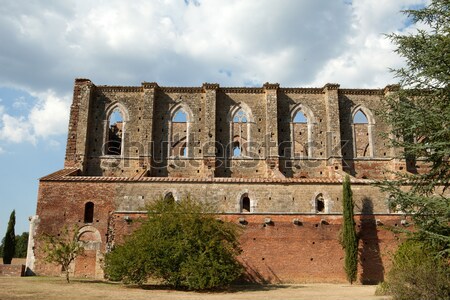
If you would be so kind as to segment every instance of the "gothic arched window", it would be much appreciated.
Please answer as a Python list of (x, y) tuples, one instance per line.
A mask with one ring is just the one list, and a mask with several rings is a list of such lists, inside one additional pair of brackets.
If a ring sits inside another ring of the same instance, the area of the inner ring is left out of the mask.
[(316, 213), (324, 213), (325, 211), (325, 201), (322, 193), (321, 193), (317, 195), (315, 199), (315, 209)]
[(373, 137), (372, 133), (373, 127), (373, 119), (371, 115), (369, 110), (359, 107), (352, 115), (353, 142), (354, 148), (354, 157), (373, 157)]
[(251, 212), (250, 198), (249, 197), (247, 193), (246, 193), (241, 196), (240, 207), (240, 212)]
[(105, 155), (121, 155), (123, 149), (122, 145), (125, 123), (122, 114), (118, 108), (115, 108), (110, 115), (108, 119), (107, 126), (108, 130), (107, 135), (107, 139), (105, 145)]
[(250, 141), (250, 118), (249, 113), (245, 111), (242, 107), (237, 107), (234, 111), (231, 116), (230, 124), (231, 146), (230, 152), (232, 157), (236, 158), (250, 155), (249, 143)]
[(189, 157), (189, 133), (190, 129), (189, 122), (190, 118), (189, 114), (184, 106), (179, 105), (179, 106), (175, 108), (171, 116), (169, 124), (169, 141), (170, 139), (169, 156), (172, 157)]
[(299, 104), (292, 110), (291, 115), (291, 153), (292, 157), (299, 158), (311, 158), (313, 155), (313, 127), (315, 122), (313, 114), (311, 110), (305, 105)]

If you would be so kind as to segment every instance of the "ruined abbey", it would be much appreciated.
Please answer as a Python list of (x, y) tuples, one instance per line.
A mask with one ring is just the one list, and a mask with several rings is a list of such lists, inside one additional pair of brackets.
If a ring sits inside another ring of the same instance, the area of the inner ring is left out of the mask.
[(172, 198), (176, 201), (188, 195), (217, 207), (219, 218), (243, 226), (241, 241), (243, 251), (240, 258), (250, 278), (262, 282), (344, 282), (343, 251), (339, 241), (339, 232), (342, 220), (342, 182), (345, 174), (350, 174), (355, 204), (356, 222), (360, 240), (359, 280), (365, 284), (382, 281), (388, 262), (388, 252), (397, 245), (398, 236), (379, 225), (403, 226), (405, 217), (389, 207), (389, 197), (372, 185), (373, 181), (384, 177), (389, 170), (408, 170), (406, 162), (395, 159), (397, 149), (388, 148), (380, 133), (388, 131), (388, 127), (375, 115), (381, 100), (397, 87), (391, 86), (381, 89), (345, 89), (336, 84), (327, 84), (320, 88), (286, 88), (268, 82), (261, 87), (222, 87), (217, 84), (206, 83), (198, 87), (164, 87), (152, 82), (145, 82), (138, 86), (99, 86), (86, 79), (75, 79), (64, 168), (40, 179), (36, 216), (31, 219), (32, 250), (28, 253), (27, 268), (37, 274), (60, 274), (60, 267), (44, 262), (38, 237), (45, 233), (57, 234), (64, 225), (81, 227), (79, 240), (85, 242), (85, 254), (76, 259), (71, 270), (75, 276), (103, 278), (102, 262), (104, 254), (138, 226), (137, 220), (147, 215), (144, 209), (146, 202), (159, 197)]

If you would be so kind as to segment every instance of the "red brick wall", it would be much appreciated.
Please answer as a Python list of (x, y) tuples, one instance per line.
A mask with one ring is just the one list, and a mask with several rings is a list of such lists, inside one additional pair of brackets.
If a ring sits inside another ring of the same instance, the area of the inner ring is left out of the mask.
[(4, 276), (19, 277), (24, 276), (25, 269), (25, 265), (10, 265), (0, 264), (0, 276)]
[[(115, 193), (114, 185), (103, 184), (92, 182), (40, 182), (37, 211), (39, 218), (39, 224), (37, 228), (35, 240), (35, 247), (36, 265), (34, 271), (38, 274), (51, 274), (56, 275), (60, 273), (61, 267), (43, 262), (43, 254), (41, 250), (42, 245), (38, 238), (45, 233), (55, 235), (59, 233), (63, 228), (65, 224), (70, 228), (74, 225), (81, 227), (88, 225), (95, 227), (99, 231), (102, 242), (102, 247), (101, 251), (104, 252), (106, 243), (109, 215), (114, 209), (114, 205), (113, 201)], [(87, 224), (84, 223), (84, 211), (85, 203), (90, 201), (94, 203), (94, 216), (93, 223)], [(78, 269), (76, 273), (81, 274)]]
[[(230, 213), (219, 216), (225, 220), (239, 224), (239, 218), (245, 218), (245, 225), (239, 225), (244, 229), (241, 238), (243, 252), (240, 258), (247, 269), (250, 279), (259, 282), (345, 282), (345, 275), (343, 269), (343, 252), (339, 242), (339, 234), (342, 217), (338, 214), (277, 213), (267, 214), (258, 213), (244, 214)], [(139, 223), (134, 221), (138, 218), (145, 218), (146, 214), (133, 212), (114, 213), (120, 203), (127, 200), (120, 193), (126, 187), (131, 188), (130, 195), (141, 192), (142, 187), (134, 183), (94, 182), (51, 182), (41, 181), (40, 185), (37, 214), (40, 220), (37, 228), (37, 237), (45, 233), (57, 234), (65, 224), (83, 226), (88, 225), (98, 230), (101, 238), (100, 252), (105, 253), (108, 239), (120, 243), (124, 236), (131, 234)], [(360, 233), (360, 263), (359, 272), (361, 281), (367, 283), (380, 282), (384, 277), (384, 272), (389, 266), (389, 256), (397, 246), (399, 237), (382, 226), (375, 225), (377, 218), (383, 225), (401, 226), (401, 216), (392, 214), (356, 215), (357, 228)], [(85, 256), (78, 259), (75, 265), (75, 275), (92, 277), (95, 272), (95, 253), (87, 251)], [(35, 245), (36, 265), (34, 271), (38, 274), (60, 274), (60, 267), (43, 262), (40, 242), (37, 238)], [(95, 204), (93, 224), (84, 224), (84, 204), (89, 201)], [(366, 192), (355, 185), (355, 195)], [(129, 223), (124, 219), (128, 215), (133, 221)], [(271, 224), (265, 224), (265, 218), (270, 218)], [(300, 221), (299, 226), (293, 223), (294, 218)], [(155, 188), (151, 185), (146, 185), (148, 189)]]
[[(240, 259), (246, 269), (248, 280), (257, 282), (284, 283), (315, 282), (346, 282), (344, 270), (344, 253), (339, 242), (339, 232), (341, 227), (342, 217), (335, 215), (296, 215), (237, 214), (233, 215), (221, 215), (221, 219), (238, 224), (240, 219), (245, 218), (245, 224), (238, 225), (244, 229), (241, 238), (242, 253)], [(359, 246), (359, 258), (360, 262), (358, 267), (359, 279), (361, 283), (378, 283), (384, 279), (384, 275), (390, 264), (389, 257), (395, 250), (399, 242), (399, 236), (383, 226), (401, 226), (401, 216), (391, 215), (384, 215), (364, 216), (360, 215), (355, 218), (360, 239)], [(116, 220), (114, 229), (116, 236), (115, 242), (121, 243), (124, 236), (130, 234), (139, 224), (136, 219), (145, 218), (146, 214), (130, 214), (122, 213), (113, 215)], [(125, 221), (125, 216), (130, 217), (133, 221), (129, 223)], [(293, 223), (294, 218), (300, 221), (299, 226)], [(271, 219), (271, 224), (265, 224), (265, 219)], [(376, 225), (377, 220), (382, 224)]]

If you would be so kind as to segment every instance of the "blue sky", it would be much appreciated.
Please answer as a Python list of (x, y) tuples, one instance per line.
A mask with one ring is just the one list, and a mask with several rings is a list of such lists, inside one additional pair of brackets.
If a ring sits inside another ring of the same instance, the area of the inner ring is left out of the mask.
[(35, 214), (39, 178), (63, 167), (66, 135), (74, 78), (88, 78), (98, 85), (139, 85), (144, 81), (155, 81), (164, 86), (199, 86), (204, 82), (215, 82), (223, 86), (260, 86), (265, 82), (277, 82), (284, 86), (320, 87), (330, 82), (349, 88), (380, 88), (395, 82), (387, 68), (401, 66), (403, 62), (393, 51), (394, 47), (382, 34), (413, 31), (415, 27), (399, 11), (406, 8), (423, 6), (428, 0), (354, 0), (330, 1), (326, 0), (278, 1), (267, 0), (239, 1), (166, 0), (152, 1), (86, 0), (48, 1), (0, 0), (0, 128), (1, 200), (0, 221), (0, 239), (4, 234), (11, 210), (16, 209), (16, 234), (28, 230), (28, 217)]

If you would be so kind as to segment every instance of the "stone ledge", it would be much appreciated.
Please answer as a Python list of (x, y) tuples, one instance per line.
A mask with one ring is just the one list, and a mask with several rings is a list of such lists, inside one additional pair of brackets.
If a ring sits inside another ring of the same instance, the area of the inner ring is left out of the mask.
[(0, 278), (1, 276), (16, 277), (21, 277), (25, 275), (25, 265), (10, 265), (0, 264)]

